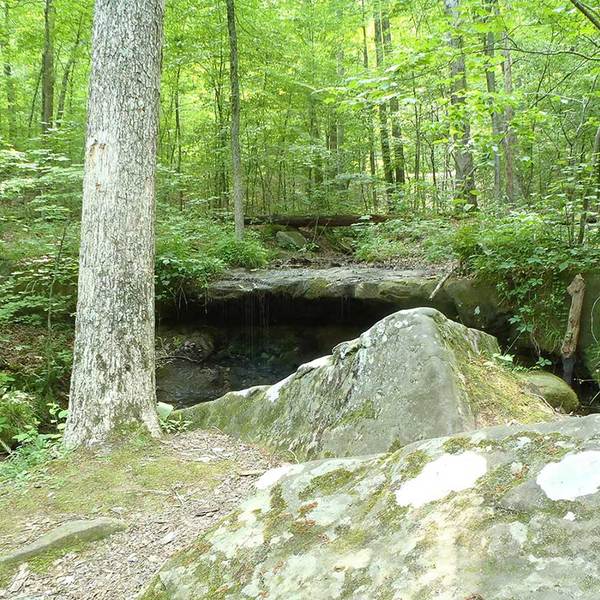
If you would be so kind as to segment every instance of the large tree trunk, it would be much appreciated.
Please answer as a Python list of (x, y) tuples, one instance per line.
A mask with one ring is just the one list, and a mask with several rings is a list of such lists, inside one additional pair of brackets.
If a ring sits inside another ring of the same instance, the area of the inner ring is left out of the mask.
[(455, 188), (455, 198), (469, 205), (477, 206), (475, 182), (475, 170), (473, 158), (470, 146), (471, 140), (470, 121), (466, 111), (466, 99), (467, 83), (465, 57), (463, 50), (463, 40), (460, 31), (461, 20), (460, 15), (459, 0), (445, 0), (446, 11), (451, 21), (451, 25), (454, 32), (448, 36), (448, 43), (455, 53), (451, 65), (452, 90), (451, 99), (457, 133), (454, 136)]
[(237, 36), (234, 0), (227, 0), (227, 16), (229, 36), (230, 54), (231, 111), (231, 141), (232, 163), (232, 182), (234, 211), (235, 231), (236, 239), (242, 240), (244, 232), (244, 197), (243, 174), (241, 159), (240, 132), (240, 98), (238, 64)]
[(42, 62), (42, 104), (41, 125), (42, 133), (46, 134), (53, 124), (54, 106), (54, 11), (53, 0), (46, 0), (44, 16), (45, 24), (45, 38)]
[(10, 17), (8, 0), (4, 1), (4, 22), (5, 38), (0, 40), (0, 46), (4, 55), (3, 60), (3, 68), (5, 79), (7, 107), (7, 127), (8, 139), (11, 144), (14, 144), (16, 140), (16, 102), (15, 87), (12, 72), (12, 56), (10, 39), (9, 35), (10, 29)]
[(155, 392), (154, 321), (154, 199), (163, 11), (163, 0), (96, 0), (94, 21), (81, 233), (79, 285), (73, 371), (70, 396), (70, 412), (64, 440), (68, 447), (87, 446), (105, 442), (124, 428), (140, 424), (153, 435), (159, 434)]

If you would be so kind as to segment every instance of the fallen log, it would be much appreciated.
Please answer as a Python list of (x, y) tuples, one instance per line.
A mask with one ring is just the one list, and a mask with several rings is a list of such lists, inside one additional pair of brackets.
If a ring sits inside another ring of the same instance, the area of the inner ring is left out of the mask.
[(571, 384), (573, 379), (573, 372), (575, 364), (575, 356), (579, 338), (582, 311), (585, 289), (585, 282), (582, 276), (578, 274), (569, 286), (567, 290), (572, 299), (567, 328), (561, 349), (561, 354), (563, 366), (563, 378), (567, 383)]
[(265, 215), (263, 216), (246, 217), (245, 222), (246, 225), (278, 225), (292, 227), (313, 227), (317, 226), (328, 227), (344, 227), (362, 223), (381, 223), (399, 218), (393, 215), (310, 215), (306, 216), (288, 215)]

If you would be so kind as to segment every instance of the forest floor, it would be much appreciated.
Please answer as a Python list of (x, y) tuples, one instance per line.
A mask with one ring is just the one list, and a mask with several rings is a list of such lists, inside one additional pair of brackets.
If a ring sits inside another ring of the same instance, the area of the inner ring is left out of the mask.
[(108, 456), (76, 453), (61, 458), (17, 488), (0, 490), (0, 556), (39, 538), (42, 534), (67, 521), (104, 516), (118, 518), (126, 523), (127, 529), (101, 541), (51, 551), (17, 567), (0, 567), (0, 598), (14, 600), (58, 599), (63, 600), (133, 600), (167, 559), (190, 544), (204, 531), (234, 509), (252, 490), (255, 480), (266, 471), (281, 463), (278, 458), (261, 449), (241, 443), (215, 430), (188, 432), (167, 436), (160, 440), (134, 439)]

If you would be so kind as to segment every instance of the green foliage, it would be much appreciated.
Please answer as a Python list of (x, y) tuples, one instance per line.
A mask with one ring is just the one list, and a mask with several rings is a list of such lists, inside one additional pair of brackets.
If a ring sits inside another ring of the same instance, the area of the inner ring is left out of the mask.
[(543, 346), (547, 348), (556, 347), (564, 330), (569, 304), (565, 289), (574, 275), (595, 270), (600, 260), (600, 248), (597, 244), (579, 245), (570, 243), (567, 227), (561, 219), (554, 219), (550, 211), (546, 216), (530, 211), (516, 211), (508, 216), (491, 219), (484, 216), (459, 228), (454, 237), (454, 251), (459, 258), (465, 271), (494, 284), (506, 306), (515, 311), (512, 321), (520, 335), (527, 335), (544, 342)]
[[(7, 451), (16, 445), (17, 437), (30, 429), (36, 429), (38, 422), (34, 409), (34, 405), (32, 397), (25, 392), (3, 388), (0, 391), (0, 447)], [(6, 375), (3, 380), (6, 382)]]
[(50, 461), (59, 458), (65, 454), (65, 450), (62, 444), (62, 434), (69, 411), (61, 409), (57, 404), (49, 404), (47, 408), (51, 416), (52, 431), (48, 433), (42, 433), (38, 429), (36, 420), (21, 427), (18, 433), (14, 435), (14, 440), (18, 443), (18, 447), (10, 453), (9, 457), (0, 463), (0, 483), (9, 482), (13, 485), (21, 485), (27, 482), (32, 476), (34, 472), (38, 476), (43, 474)]
[(359, 225), (354, 228), (357, 233), (355, 256), (358, 260), (374, 263), (386, 263), (409, 259), (414, 262), (429, 263), (442, 263), (451, 258), (451, 244), (454, 227), (452, 221), (438, 217), (434, 218), (423, 216), (394, 220), (374, 225)]
[(243, 241), (236, 241), (232, 226), (207, 218), (201, 204), (191, 205), (182, 212), (166, 205), (161, 206), (161, 218), (158, 225), (156, 268), (155, 277), (158, 300), (179, 300), (185, 297), (186, 292), (191, 289), (200, 289), (227, 267), (247, 267), (252, 268), (264, 265), (269, 257), (259, 238), (249, 231)]

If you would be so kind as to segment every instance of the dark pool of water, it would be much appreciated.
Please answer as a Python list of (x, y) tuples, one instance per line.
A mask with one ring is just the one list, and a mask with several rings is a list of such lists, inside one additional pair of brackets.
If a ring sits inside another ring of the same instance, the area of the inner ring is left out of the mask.
[[(158, 336), (167, 350), (163, 353), (173, 358), (167, 359), (157, 371), (157, 387), (159, 400), (172, 403), (179, 407), (187, 406), (217, 398), (232, 390), (239, 390), (258, 385), (269, 385), (277, 382), (294, 372), (300, 365), (330, 353), (334, 346), (344, 341), (357, 337), (365, 330), (365, 326), (348, 324), (336, 325), (318, 324), (310, 326), (301, 323), (296, 325), (234, 326), (211, 327), (195, 324), (183, 324), (159, 329)], [(211, 339), (214, 348), (205, 359), (201, 352), (189, 351), (189, 346), (211, 346)]]

